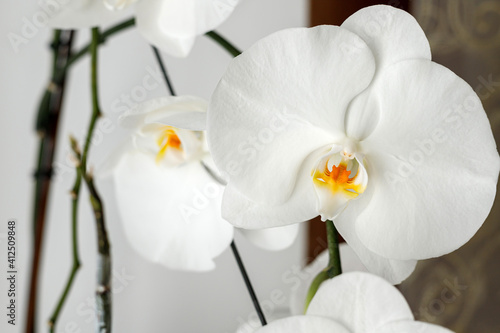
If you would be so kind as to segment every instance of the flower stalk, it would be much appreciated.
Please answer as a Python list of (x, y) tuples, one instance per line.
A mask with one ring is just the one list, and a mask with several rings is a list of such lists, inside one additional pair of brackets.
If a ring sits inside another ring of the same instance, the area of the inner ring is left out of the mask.
[(87, 171), (87, 155), (90, 147), (92, 135), (97, 121), (101, 114), (98, 96), (97, 73), (97, 65), (98, 47), (101, 41), (99, 28), (92, 28), (92, 41), (90, 50), (91, 54), (91, 80), (92, 102), (93, 110), (85, 142), (83, 153), (80, 155), (78, 146), (76, 141), (72, 140), (71, 147), (79, 163), (80, 173), (89, 191), (89, 198), (93, 209), (97, 231), (98, 253), (97, 275), (96, 298), (96, 310), (97, 320), (96, 333), (111, 332), (111, 307), (112, 303), (111, 286), (111, 277), (112, 275), (110, 245), (107, 233), (104, 215), (103, 203), (97, 190), (94, 183), (92, 174)]
[(49, 320), (49, 329), (50, 333), (55, 332), (56, 323), (60, 313), (68, 296), (77, 273), (81, 265), (79, 257), (78, 246), (78, 206), (82, 176), (77, 166), (76, 168), (76, 178), (72, 189), (70, 193), (72, 204), (72, 244), (72, 250), (73, 264), (67, 282), (54, 311)]
[(331, 279), (338, 275), (342, 274), (341, 263), (339, 248), (339, 237), (338, 232), (331, 220), (327, 220), (325, 223), (326, 227), (329, 257), (329, 261), (327, 267), (318, 274), (313, 281), (310, 286), (306, 298), (304, 310), (304, 314), (306, 312), (311, 301), (315, 295), (322, 283), (327, 280)]
[[(72, 202), (72, 250), (73, 262), (71, 270), (63, 291), (49, 320), (49, 332), (55, 332), (57, 320), (71, 289), (77, 273), (81, 265), (78, 252), (78, 205), (82, 180), (82, 175), (78, 166), (76, 168), (76, 176), (74, 184), (70, 193)], [(71, 65), (91, 51), (92, 42), (79, 51), (74, 54), (70, 54), (69, 58), (62, 68), (56, 67), (57, 63), (56, 59), (54, 60), (53, 71), (53, 80), (60, 80), (67, 72)], [(103, 44), (107, 39), (113, 35), (130, 27), (134, 26), (135, 22), (134, 18), (122, 22), (106, 30), (100, 34), (98, 44)], [(51, 95), (49, 90), (47, 90), (42, 101), (42, 106), (49, 101)], [(84, 151), (85, 161), (89, 147), (87, 143)], [(60, 36), (61, 31), (56, 29), (56, 36)], [(53, 47), (60, 43), (54, 40)], [(41, 123), (41, 119), (40, 114), (37, 124)]]
[(234, 57), (235, 57), (241, 54), (241, 51), (237, 48), (234, 45), (221, 35), (215, 31), (210, 31), (206, 33), (207, 36), (217, 43), (227, 51)]
[(51, 181), (51, 177), (53, 172), (52, 165), (56, 146), (57, 130), (61, 111), (65, 85), (66, 73), (61, 74), (61, 68), (65, 67), (69, 60), (74, 34), (73, 30), (55, 30), (52, 44), (53, 54), (53, 60), (51, 80), (44, 93), (38, 111), (36, 125), (36, 129), (40, 138), (37, 167), (35, 174), (35, 192), (33, 212), (33, 231), (34, 241), (31, 268), (30, 286), (28, 306), (26, 321), (26, 333), (32, 333), (36, 331), (36, 308), (39, 270), (45, 225), (46, 209), (48, 202)]
[[(94, 214), (97, 232), (98, 254), (97, 274), (96, 297), (96, 314), (97, 318), (96, 329), (97, 332), (111, 332), (111, 325), (112, 321), (111, 314), (112, 299), (111, 294), (111, 280), (112, 274), (110, 244), (105, 223), (103, 203), (101, 198), (95, 186), (92, 173), (87, 171), (87, 158), (90, 147), (92, 136), (98, 119), (101, 115), (98, 96), (97, 73), (97, 53), (100, 37), (99, 28), (92, 28), (91, 61), (91, 77), (92, 107), (93, 109), (82, 153), (75, 138), (71, 138), (71, 148), (77, 161), (76, 165), (77, 171), (77, 178), (72, 192), (73, 198), (73, 213), (76, 214), (80, 190), (80, 185), (83, 180), (89, 191), (89, 198)], [(77, 245), (76, 233), (74, 233), (73, 244), (75, 252)], [(73, 281), (70, 276), (67, 287), (69, 288)], [(76, 229), (76, 215), (73, 215), (75, 226)], [(75, 260), (79, 258), (76, 255)]]
[(176, 94), (170, 79), (169, 78), (167, 71), (158, 48), (152, 45), (152, 48), (154, 52), (156, 58), (161, 70), (167, 87), (171, 96), (176, 96)]
[[(135, 25), (135, 18), (131, 18), (115, 25), (108, 29), (100, 33), (98, 44), (104, 44), (110, 37)], [(59, 73), (57, 77), (64, 75), (70, 67), (84, 56), (91, 51), (92, 42), (91, 42), (85, 46), (71, 56), (68, 61)]]

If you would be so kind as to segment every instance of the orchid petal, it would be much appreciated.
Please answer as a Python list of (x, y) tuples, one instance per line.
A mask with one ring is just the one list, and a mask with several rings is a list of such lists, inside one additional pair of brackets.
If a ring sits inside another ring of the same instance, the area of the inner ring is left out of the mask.
[(49, 19), (47, 23), (49, 27), (60, 29), (75, 29), (88, 28), (98, 26), (108, 25), (113, 23), (130, 15), (130, 11), (112, 11), (107, 8), (102, 0), (72, 0), (59, 3), (51, 0), (42, 0), (40, 6), (50, 9)]
[[(238, 327), (236, 333), (253, 333), (262, 327), (262, 324), (257, 316), (249, 316), (249, 320)], [(277, 307), (271, 312), (266, 314), (266, 320), (268, 324), (280, 319), (282, 319), (290, 317), (290, 312), (288, 308)]]
[(228, 18), (239, 1), (237, 0), (220, 0), (216, 1), (210, 0), (150, 0), (138, 2), (136, 6), (136, 24), (138, 29), (145, 38), (151, 43), (170, 55), (178, 57), (184, 57), (188, 55), (194, 43), (195, 37), (203, 34), (215, 28)]
[(373, 133), (359, 145), (366, 154), (370, 178), (370, 191), (358, 199), (364, 204), (355, 222), (356, 232), (362, 242), (368, 249), (385, 257), (402, 260), (413, 259), (424, 259), (442, 255), (455, 250), (467, 242), (476, 232), (489, 214), (495, 196), (500, 164), (499, 156), (489, 123), (479, 98), (469, 85), (445, 67), (425, 60), (409, 60), (393, 65), (385, 71), (376, 92), (378, 103), (372, 106), (382, 109), (380, 121)]
[(430, 46), (424, 32), (414, 17), (405, 11), (386, 5), (376, 5), (363, 8), (352, 15), (340, 26), (349, 30), (361, 37), (370, 48), (375, 56), (377, 64), (378, 71), (384, 67), (402, 60), (421, 58), (431, 60), (431, 55)]
[(227, 186), (224, 192), (222, 206), (222, 216), (233, 225), (240, 228), (249, 229), (258, 229), (284, 226), (309, 220), (317, 216), (317, 200), (310, 174), (313, 167), (319, 157), (323, 154), (322, 150), (319, 150), (309, 156), (303, 164), (298, 174), (298, 178), (291, 196), (285, 203), (278, 205), (274, 205), (255, 201), (247, 197), (237, 190), (231, 181)]
[[(369, 85), (375, 69), (373, 56), (367, 46), (354, 34), (342, 28), (331, 26), (322, 26), (309, 29), (301, 28), (281, 31), (264, 38), (233, 60), (218, 86), (209, 105), (208, 126), (208, 142), (215, 161), (221, 171), (230, 177), (230, 181), (236, 189), (255, 201), (278, 204), (284, 203), (292, 194), (299, 169), (306, 157), (314, 150), (344, 138), (343, 127), (345, 110), (352, 99)], [(343, 46), (354, 41), (361, 45), (355, 54), (344, 52)]]
[[(296, 275), (299, 279), (300, 283), (296, 282), (292, 289), (290, 299), (290, 306), (292, 315), (302, 315), (304, 312), (306, 298), (310, 287), (315, 277), (323, 270), (327, 267), (329, 259), (329, 254), (328, 250), (324, 250), (312, 263), (308, 265)], [(341, 259), (342, 272), (359, 271), (366, 271), (366, 269), (350, 246), (344, 243), (339, 245), (339, 248)]]
[(381, 256), (367, 248), (359, 238), (356, 232), (356, 219), (360, 211), (364, 208), (362, 200), (353, 200), (340, 216), (334, 220), (335, 226), (340, 234), (352, 248), (369, 272), (380, 276), (392, 284), (399, 284), (409, 276), (415, 269), (417, 262), (416, 260), (399, 260), (391, 259)]
[(213, 259), (229, 246), (233, 236), (233, 228), (220, 215), (222, 187), (207, 174), (199, 163), (189, 163), (177, 168), (167, 168), (158, 166), (153, 156), (134, 151), (124, 155), (115, 171), (114, 176), (117, 203), (125, 233), (132, 246), (145, 258), (173, 269), (197, 271), (206, 271), (214, 268)]
[(327, 332), (342, 333), (350, 333), (347, 329), (340, 324), (330, 319), (326, 318), (311, 316), (295, 316), (275, 321), (255, 331), (255, 333), (305, 333), (303, 332), (312, 333), (323, 333)]
[(391, 322), (403, 320), (413, 320), (412, 312), (402, 294), (385, 280), (375, 275), (361, 272), (350, 272), (338, 276), (330, 280), (323, 282), (310, 304), (307, 311), (307, 316), (321, 316), (332, 319), (340, 323), (354, 333), (362, 333), (369, 332)]
[(446, 328), (432, 324), (415, 321), (400, 321), (390, 323), (373, 331), (370, 331), (370, 333), (453, 333), (452, 331)]
[(135, 106), (120, 116), (119, 121), (121, 126), (128, 128), (135, 128), (145, 123), (158, 123), (175, 127), (180, 128), (197, 131), (201, 131), (205, 130), (206, 124), (206, 116), (207, 102), (203, 99), (197, 97), (185, 95), (186, 96), (172, 96), (153, 99)]
[(113, 150), (100, 165), (96, 168), (95, 175), (97, 178), (105, 179), (112, 176), (115, 169), (118, 165), (124, 154), (133, 149), (134, 149), (134, 145), (131, 141), (127, 141)]
[(242, 234), (255, 245), (266, 250), (277, 251), (285, 249), (291, 246), (295, 241), (297, 237), (299, 230), (299, 224), (294, 224), (288, 226), (253, 230), (239, 229)]

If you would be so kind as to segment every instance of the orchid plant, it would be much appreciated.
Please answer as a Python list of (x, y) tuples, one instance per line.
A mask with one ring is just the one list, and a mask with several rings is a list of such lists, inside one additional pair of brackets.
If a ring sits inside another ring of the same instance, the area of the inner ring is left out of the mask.
[[(53, 331), (79, 266), (76, 230), (80, 184), (87, 184), (98, 228), (99, 262), (96, 315), (98, 332), (111, 332), (110, 251), (104, 218), (104, 204), (87, 164), (90, 140), (100, 113), (98, 94), (97, 65), (98, 45), (114, 33), (135, 24), (143, 37), (157, 49), (174, 56), (187, 57), (197, 36), (207, 33), (234, 56), (209, 101), (189, 95), (175, 96), (159, 53), (155, 52), (172, 96), (150, 100), (123, 113), (119, 123), (130, 131), (130, 139), (112, 154), (98, 175), (112, 177), (121, 224), (132, 247), (146, 259), (174, 270), (205, 271), (216, 268), (213, 260), (230, 245), (263, 327), (254, 332), (451, 332), (444, 328), (416, 321), (402, 295), (392, 286), (406, 279), (413, 271), (417, 261), (444, 255), (464, 245), (479, 229), (489, 213), (495, 197), (500, 164), (500, 158), (481, 101), (469, 85), (450, 70), (432, 61), (428, 39), (414, 18), (406, 12), (389, 6), (370, 6), (355, 13), (340, 26), (286, 29), (263, 38), (241, 54), (232, 44), (212, 30), (229, 17), (239, 0), (72, 0), (51, 19), (51, 27), (67, 29), (92, 28), (92, 44), (61, 63), (56, 42), (54, 79), (60, 89), (69, 66), (91, 49), (93, 111), (83, 149), (72, 139), (77, 175), (73, 189), (73, 214), (74, 266), (50, 323)], [(320, 216), (327, 230), (328, 248), (307, 272), (308, 279), (294, 293), (291, 304), (292, 316), (268, 324), (233, 239), (234, 226), (259, 247), (279, 251), (291, 245), (299, 233), (299, 223)], [(37, 278), (34, 272), (28, 321), (28, 328), (33, 326)], [(127, 15), (133, 6), (134, 18), (101, 33), (99, 27)], [(42, 105), (51, 105), (56, 90), (47, 90)], [(338, 233), (348, 242), (339, 251)]]

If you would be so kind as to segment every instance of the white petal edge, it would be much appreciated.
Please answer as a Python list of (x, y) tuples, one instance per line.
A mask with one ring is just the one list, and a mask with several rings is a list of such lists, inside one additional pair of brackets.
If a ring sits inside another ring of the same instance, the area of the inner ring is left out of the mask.
[(317, 198), (314, 189), (311, 175), (311, 171), (317, 160), (324, 153), (324, 149), (320, 149), (315, 152), (306, 158), (298, 173), (299, 177), (296, 183), (290, 198), (283, 204), (275, 205), (257, 202), (247, 197), (237, 190), (231, 182), (226, 186), (223, 197), (222, 208), (222, 216), (234, 226), (245, 229), (258, 229), (284, 226), (309, 220), (317, 216)]
[(139, 31), (148, 41), (159, 48), (164, 52), (176, 57), (186, 57), (192, 48), (196, 37), (205, 33), (215, 28), (228, 18), (239, 1), (237, 0), (171, 0), (167, 1), (161, 0), (149, 0), (137, 3), (136, 8), (136, 24)]
[(335, 320), (354, 333), (362, 333), (369, 332), (391, 322), (402, 320), (413, 320), (413, 314), (405, 299), (397, 289), (380, 277), (365, 272), (349, 272), (338, 276), (330, 280), (323, 282), (310, 304), (306, 316), (321, 316)]
[(278, 320), (263, 327), (254, 332), (257, 333), (323, 333), (327, 332), (338, 333), (349, 333), (351, 332), (340, 324), (330, 319), (326, 318), (311, 316), (296, 316)]
[(194, 96), (184, 95), (182, 96), (171, 96), (158, 98), (149, 100), (134, 107), (122, 114), (119, 118), (119, 122), (122, 127), (134, 129), (145, 123), (159, 123), (185, 129), (197, 131), (201, 131), (205, 130), (206, 124), (206, 117), (205, 113), (207, 108), (207, 103), (204, 99)]
[[(356, 231), (356, 217), (363, 211), (364, 205), (369, 199), (366, 197), (362, 197), (356, 200), (353, 200), (342, 214), (334, 220), (335, 226), (344, 239), (351, 247), (368, 271), (383, 278), (392, 284), (398, 284), (405, 280), (415, 269), (417, 262), (416, 260), (397, 260), (384, 257), (368, 249), (359, 238)], [(370, 194), (365, 192), (363, 196)]]
[(298, 223), (291, 225), (280, 227), (261, 229), (256, 229), (252, 230), (248, 229), (239, 229), (240, 232), (251, 242), (258, 247), (267, 250), (274, 251), (278, 251), (283, 250), (289, 247), (294, 243), (297, 238), (300, 227)]
[(219, 184), (214, 182), (199, 163), (189, 163), (177, 168), (162, 168), (155, 163), (155, 157), (135, 151), (124, 154), (114, 173), (115, 194), (125, 233), (131, 245), (140, 255), (149, 260), (177, 270), (201, 271), (212, 270), (215, 266), (213, 259), (228, 247), (233, 238), (233, 228), (220, 215), (220, 208), (222, 188)]
[(42, 0), (40, 6), (46, 10), (39, 13), (45, 13), (48, 18), (46, 24), (52, 28), (63, 29), (77, 29), (108, 25), (130, 16), (130, 10), (116, 11), (112, 11), (106, 8), (103, 0), (77, 0), (61, 1)]
[[(373, 52), (377, 61), (377, 67), (379, 71), (384, 67), (402, 60), (419, 58), (431, 60), (431, 54), (430, 46), (424, 32), (414, 17), (405, 11), (388, 5), (377, 5), (362, 8), (345, 20), (341, 27), (349, 30), (361, 37)], [(357, 45), (352, 45), (353, 49), (356, 49)]]

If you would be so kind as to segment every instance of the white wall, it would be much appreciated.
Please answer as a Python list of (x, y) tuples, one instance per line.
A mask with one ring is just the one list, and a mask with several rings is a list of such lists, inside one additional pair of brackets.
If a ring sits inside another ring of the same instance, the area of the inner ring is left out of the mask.
[[(114, 332), (234, 332), (240, 321), (246, 320), (253, 308), (230, 251), (224, 252), (217, 260), (217, 269), (211, 273), (199, 274), (174, 272), (145, 262), (128, 246), (118, 220), (110, 183), (100, 183), (99, 187), (106, 201), (106, 210), (113, 249), (115, 272), (124, 272), (133, 279), (115, 278), (114, 313)], [(0, 233), (5, 232), (5, 224), (8, 218), (17, 218), (19, 226), (20, 281), (18, 285), (21, 294), (18, 298), (21, 308), (20, 325), (24, 318), (29, 270), (28, 261), (30, 241), (32, 174), (34, 168), (37, 139), (33, 129), (36, 106), (49, 74), (50, 55), (47, 45), (51, 36), (49, 28), (40, 29), (14, 52), (8, 38), (9, 31), (20, 35), (24, 17), (31, 21), (33, 14), (40, 10), (32, 1), (5, 0), (0, 3), (1, 50), (0, 147)], [(86, 58), (71, 71), (61, 122), (56, 160), (60, 169), (52, 188), (45, 242), (39, 309), (39, 332), (47, 331), (45, 323), (56, 302), (71, 266), (70, 235), (70, 201), (68, 190), (72, 185), (74, 174), (66, 160), (68, 152), (67, 136), (72, 133), (81, 139), (90, 114), (89, 82), (89, 62)], [(146, 67), (157, 68), (150, 48), (135, 31), (128, 31), (108, 42), (101, 50), (100, 67), (101, 105), (106, 115), (115, 125), (118, 114), (113, 111), (113, 103), (120, 103), (121, 95), (131, 93), (147, 73)], [(259, 39), (279, 29), (306, 25), (306, 0), (244, 0), (233, 15), (219, 30), (243, 50)], [(93, 332), (91, 312), (94, 281), (96, 243), (93, 218), (84, 191), (80, 208), (80, 248), (83, 265), (59, 322), (58, 332)], [(191, 55), (183, 60), (165, 57), (173, 82), (179, 94), (193, 94), (208, 98), (230, 60), (229, 56), (210, 40), (203, 37), (198, 40)], [(291, 249), (277, 253), (269, 253), (255, 248), (241, 237), (237, 237), (241, 252), (261, 300), (269, 300), (271, 291), (275, 289), (282, 290), (286, 294), (294, 283), (293, 276), (304, 250), (304, 240), (300, 239)], [(115, 128), (109, 133), (102, 133), (101, 141), (91, 147), (90, 165), (98, 165), (110, 151), (126, 138), (126, 131)], [(6, 328), (5, 315), (0, 310), (1, 332), (20, 332), (20, 326)], [(0, 308), (4, 308), (6, 284), (2, 277), (0, 284)], [(0, 243), (0, 270), (5, 271), (5, 243)], [(160, 86), (149, 93), (148, 98), (166, 94), (166, 88)], [(77, 39), (78, 46), (88, 41), (88, 32), (78, 32)]]

